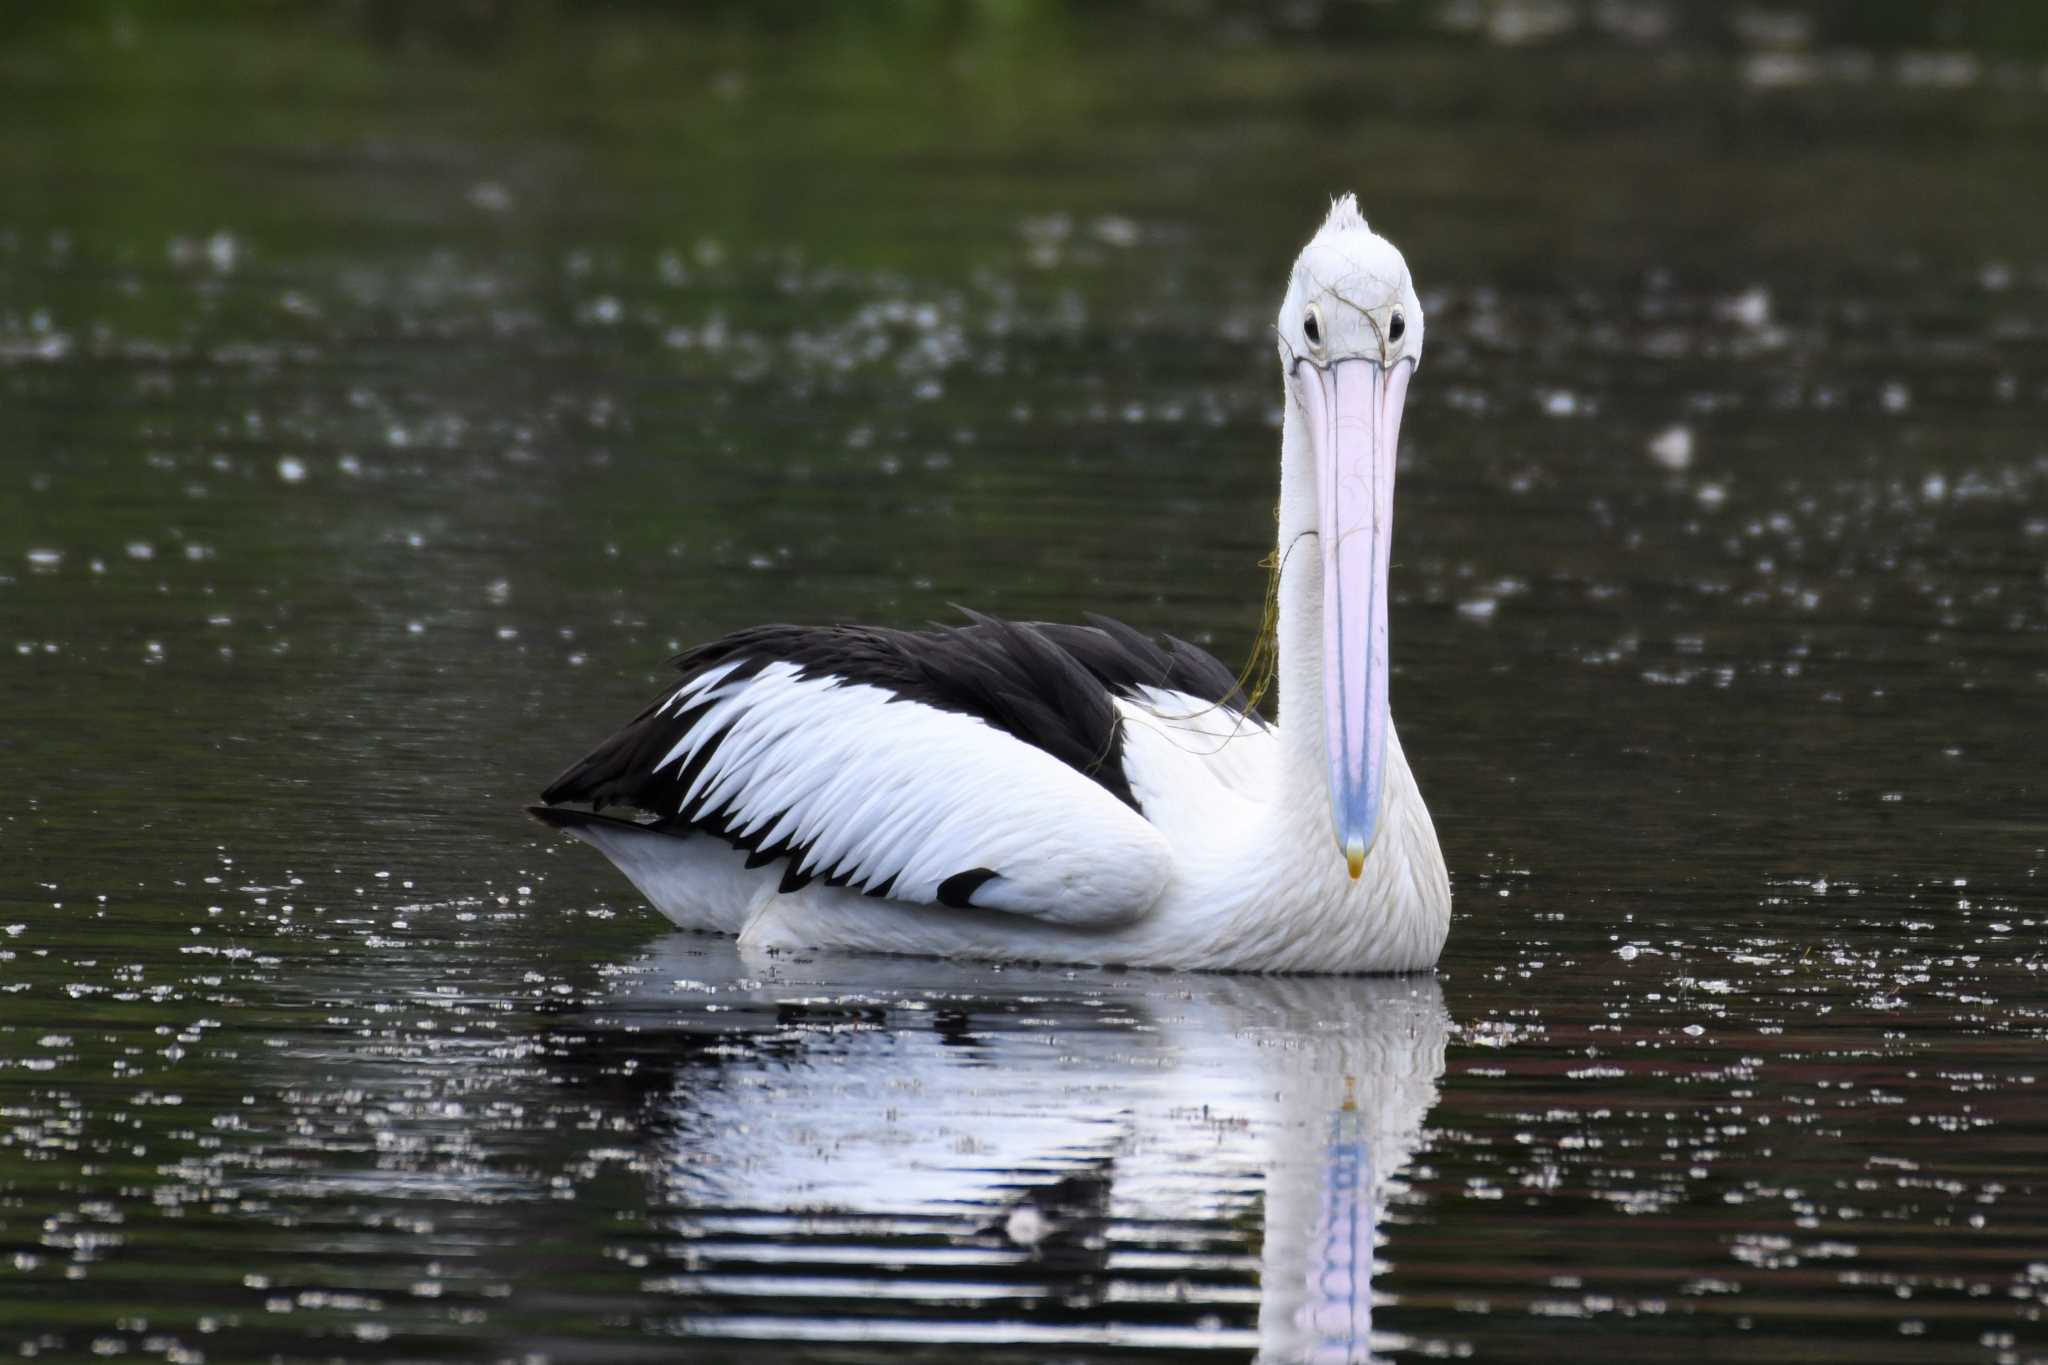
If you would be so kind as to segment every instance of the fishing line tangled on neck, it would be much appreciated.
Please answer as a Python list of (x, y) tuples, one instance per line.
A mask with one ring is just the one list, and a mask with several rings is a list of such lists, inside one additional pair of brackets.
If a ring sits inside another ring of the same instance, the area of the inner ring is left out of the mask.
[[(1262, 617), (1251, 651), (1230, 692), (1206, 706), (1170, 716), (1153, 709), (1153, 714), (1165, 721), (1191, 721), (1211, 712), (1229, 709), (1232, 697), (1242, 699), (1242, 709), (1236, 709), (1230, 732), (1219, 737), (1215, 748), (1197, 752), (1169, 733), (1165, 737), (1177, 747), (1203, 757), (1212, 756), (1237, 737), (1275, 683), (1277, 676), (1278, 646), (1277, 632), (1279, 595), (1287, 561), (1302, 539), (1318, 534), (1313, 528), (1296, 533), (1283, 552), (1277, 545), (1258, 564), (1268, 570)], [(1282, 511), (1277, 503), (1273, 513), (1277, 525)]]

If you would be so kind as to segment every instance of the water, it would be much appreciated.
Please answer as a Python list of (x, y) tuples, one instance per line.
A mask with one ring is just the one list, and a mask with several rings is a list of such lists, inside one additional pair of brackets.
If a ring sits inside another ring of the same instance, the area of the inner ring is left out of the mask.
[[(1044, 1360), (1465, 1355), (1486, 1359), (2048, 1359), (2048, 908), (2040, 718), (2048, 692), (2048, 311), (2041, 57), (2025, 33), (1848, 31), (1624, 32), (1665, 7), (1494, 6), (1482, 34), (1260, 31), (1241, 20), (901, 7), (827, 26), (507, 6), (431, 22), (350, 6), (204, 20), (92, 5), (0, 26), (0, 689), (0, 933), (0, 1343), (44, 1358)], [(524, 823), (518, 805), (652, 692), (672, 648), (755, 620), (946, 619), (953, 601), (1031, 618), (1104, 610), (1241, 658), (1257, 620), (1277, 439), (1270, 319), (1286, 264), (1332, 190), (1350, 187), (1410, 258), (1430, 314), (1430, 354), (1411, 397), (1397, 516), (1394, 707), (1453, 871), (1457, 917), (1441, 973), (1428, 981), (1256, 981), (805, 956), (745, 961), (729, 943), (671, 935), (597, 859)], [(1547, 45), (1515, 45), (1561, 11), (1582, 22)]]

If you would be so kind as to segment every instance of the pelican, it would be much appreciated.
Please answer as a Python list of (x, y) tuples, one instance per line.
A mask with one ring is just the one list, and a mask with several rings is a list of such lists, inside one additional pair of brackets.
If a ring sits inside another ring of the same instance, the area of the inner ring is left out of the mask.
[(1398, 435), (1406, 392), (1423, 353), (1424, 317), (1401, 253), (1372, 230), (1346, 194), (1295, 261), (1275, 329), (1284, 388), (1274, 630), (1279, 720), (1262, 717), (1230, 671), (1200, 649), (1169, 637), (1163, 644), (1106, 617), (1082, 626), (1008, 622), (969, 612), (965, 624), (927, 630), (771, 625), (739, 631), (682, 654), (679, 682), (546, 789), (533, 816), (598, 848), (678, 927), (730, 933), (759, 949), (834, 948), (946, 957), (1266, 972), (1397, 973), (1433, 967), (1449, 929), (1450, 890), (1438, 840), (1389, 716), (1388, 584)]

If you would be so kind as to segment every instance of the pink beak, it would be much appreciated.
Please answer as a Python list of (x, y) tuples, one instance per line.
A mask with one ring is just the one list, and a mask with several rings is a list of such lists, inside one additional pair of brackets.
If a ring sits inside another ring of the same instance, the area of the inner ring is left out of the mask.
[(1407, 387), (1415, 366), (1410, 359), (1397, 360), (1390, 368), (1364, 358), (1347, 358), (1311, 371), (1304, 391), (1308, 432), (1315, 460), (1323, 577), (1323, 646), (1324, 725), (1330, 765), (1330, 798), (1335, 837), (1355, 881), (1378, 833), (1388, 730), (1388, 580), (1398, 436)]

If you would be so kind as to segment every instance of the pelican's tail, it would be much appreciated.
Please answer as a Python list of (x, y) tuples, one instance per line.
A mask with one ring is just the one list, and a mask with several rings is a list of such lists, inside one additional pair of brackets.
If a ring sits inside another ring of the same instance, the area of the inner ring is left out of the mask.
[(684, 929), (737, 933), (765, 874), (745, 868), (744, 856), (721, 840), (683, 826), (642, 823), (579, 809), (534, 804), (525, 809), (540, 824), (566, 832), (599, 850), (669, 919)]

